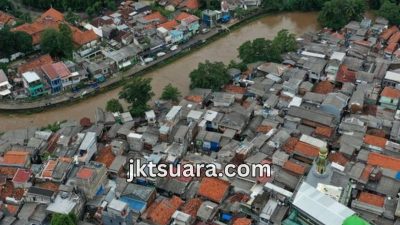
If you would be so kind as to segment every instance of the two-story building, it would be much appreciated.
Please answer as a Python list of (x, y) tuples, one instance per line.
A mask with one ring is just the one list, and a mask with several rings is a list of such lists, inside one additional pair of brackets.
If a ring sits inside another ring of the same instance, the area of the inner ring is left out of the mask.
[(24, 87), (26, 90), (29, 96), (33, 97), (37, 97), (42, 95), (45, 94), (45, 88), (43, 83), (41, 79), (37, 73), (32, 71), (30, 71), (22, 74), (23, 81)]
[(11, 94), (11, 90), (12, 86), (11, 86), (7, 77), (3, 70), (0, 69), (0, 98), (4, 98), (10, 95)]
[(385, 108), (395, 110), (397, 109), (399, 105), (400, 95), (400, 90), (392, 87), (385, 87), (381, 93), (379, 101), (380, 105)]

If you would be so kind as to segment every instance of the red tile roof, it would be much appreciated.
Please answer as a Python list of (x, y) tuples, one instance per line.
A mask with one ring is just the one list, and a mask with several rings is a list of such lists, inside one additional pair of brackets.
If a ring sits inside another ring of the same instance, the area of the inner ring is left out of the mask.
[(294, 161), (289, 160), (284, 163), (283, 168), (289, 171), (297, 174), (302, 175), (305, 173), (306, 169), (307, 168), (303, 165), (299, 163), (294, 162)]
[(234, 225), (250, 225), (252, 222), (252, 220), (244, 217), (240, 218), (235, 219), (233, 223), (231, 224)]
[(48, 64), (41, 67), (42, 71), (51, 79), (55, 79), (58, 77), (62, 78), (66, 78), (71, 75), (71, 73), (67, 67), (63, 62), (56, 62), (58, 63)]
[(170, 199), (165, 199), (160, 202), (154, 203), (152, 204), (156, 204), (154, 208), (148, 213), (148, 217), (154, 224), (159, 225), (167, 225), (170, 221), (173, 214), (184, 202), (178, 197), (174, 196)]
[(193, 198), (189, 200), (188, 200), (184, 206), (182, 207), (181, 211), (189, 215), (190, 215), (194, 218), (196, 218), (197, 212), (200, 207), (202, 203), (202, 200), (198, 198)]
[(59, 184), (49, 181), (42, 183), (36, 183), (37, 186), (44, 189), (50, 190), (56, 192), (60, 189), (59, 188), (60, 184)]
[(372, 205), (379, 207), (383, 207), (384, 206), (385, 198), (382, 196), (381, 196), (374, 194), (366, 192), (361, 192), (361, 193), (358, 198), (359, 201)]
[(294, 150), (296, 145), (299, 141), (299, 139), (294, 137), (290, 137), (285, 143), (282, 148), (285, 152), (290, 153), (292, 153)]
[(31, 171), (26, 169), (18, 169), (12, 181), (15, 183), (25, 183), (29, 181), (31, 173)]
[(374, 168), (372, 165), (367, 164), (364, 169), (360, 177), (358, 178), (361, 180), (365, 182), (366, 183), (368, 182), (369, 178), (370, 175)]
[(199, 95), (189, 95), (191, 96), (186, 96), (185, 99), (189, 101), (194, 102), (199, 104), (203, 102), (203, 97)]
[(369, 152), (367, 163), (371, 165), (378, 166), (389, 169), (397, 171), (400, 171), (400, 159), (395, 157), (388, 156), (381, 154), (373, 152), (371, 152), (370, 154)]
[(384, 30), (380, 36), (380, 38), (384, 40), (388, 40), (392, 35), (398, 31), (400, 30), (396, 27), (398, 26), (393, 26), (388, 29), (385, 30), (385, 32)]
[(347, 66), (343, 64), (339, 67), (338, 73), (337, 71), (336, 81), (343, 83), (348, 82), (354, 83), (356, 79), (356, 72), (349, 70)]
[(84, 117), (80, 120), (80, 125), (83, 127), (90, 127), (92, 124), (90, 118)]
[(184, 12), (182, 12), (176, 16), (175, 19), (178, 21), (182, 21), (182, 20), (187, 18), (191, 16), (191, 14)]
[(76, 177), (81, 178), (79, 179), (84, 179), (86, 180), (92, 177), (94, 173), (93, 169), (88, 168), (84, 167), (83, 167), (81, 168), (80, 168), (76, 175)]
[(89, 30), (83, 31), (75, 27), (71, 26), (70, 26), (72, 33), (72, 37), (73, 41), (76, 45), (81, 46), (89, 43), (98, 39), (98, 37), (94, 31), (93, 30)]
[(316, 147), (306, 143), (299, 141), (295, 146), (294, 151), (297, 153), (299, 153), (304, 156), (309, 157), (315, 157), (319, 155), (319, 149)]
[(58, 162), (57, 160), (49, 160), (45, 166), (42, 172), (42, 175), (40, 175), (44, 178), (52, 178), (52, 175), (55, 168)]
[(159, 24), (160, 23), (164, 23), (167, 22), (167, 18), (162, 15), (159, 11), (156, 11), (149, 14), (142, 18), (146, 19), (144, 20), (150, 21), (157, 20)]
[(188, 0), (184, 2), (183, 6), (189, 9), (194, 10), (198, 9), (199, 7), (199, 0)]
[(394, 99), (399, 99), (400, 97), (400, 90), (398, 89), (396, 89), (392, 87), (385, 87), (381, 93), (381, 97), (382, 96)]
[(40, 20), (43, 21), (52, 20), (57, 22), (61, 22), (64, 21), (64, 15), (60, 12), (54, 9), (55, 8), (51, 8), (48, 10), (40, 16)]
[(158, 25), (158, 27), (162, 27), (168, 30), (172, 30), (179, 25), (177, 21), (175, 20), (171, 20), (169, 21), (168, 21), (164, 23)]
[(32, 71), (44, 65), (53, 63), (53, 60), (49, 54), (46, 54), (34, 59), (34, 60), (28, 62), (18, 67), (18, 73), (22, 74), (23, 73), (28, 71)]
[(112, 153), (111, 145), (109, 146), (107, 146), (101, 149), (100, 150), (95, 159), (96, 162), (99, 162), (105, 164), (106, 167), (109, 168), (114, 160), (116, 156), (115, 156), (113, 152)]
[(391, 54), (398, 49), (398, 43), (389, 43), (387, 47), (386, 47), (384, 51), (387, 53)]
[(14, 22), (15, 22), (15, 17), (2, 11), (0, 11), (0, 24), (6, 25), (4, 24), (10, 24)]
[(18, 169), (19, 168), (5, 166), (1, 166), (0, 169), (0, 173), (1, 175), (5, 175), (7, 178), (8, 179), (12, 179), (15, 175)]
[(272, 126), (265, 125), (261, 125), (257, 127), (256, 132), (260, 133), (264, 133), (265, 134), (269, 132), (272, 128)]
[(388, 43), (398, 43), (400, 40), (400, 31), (398, 31), (392, 35), (388, 41)]
[(226, 181), (216, 178), (210, 178), (206, 177), (202, 179), (202, 180), (199, 187), (198, 192), (199, 195), (207, 198), (218, 203), (221, 203), (223, 199), (226, 195), (229, 189), (230, 185), (230, 183)]
[(0, 200), (4, 201), (5, 202), (6, 197), (13, 197), (17, 199), (18, 200), (22, 199), (22, 198), (24, 194), (24, 190), (19, 188), (15, 188), (12, 182), (11, 181), (7, 181), (6, 184), (1, 187), (0, 188)]
[(379, 136), (368, 135), (368, 134), (364, 136), (364, 143), (369, 145), (376, 146), (381, 148), (385, 148), (387, 140), (386, 138), (378, 137)]
[(328, 159), (332, 162), (338, 163), (339, 164), (343, 166), (345, 166), (349, 161), (342, 153), (338, 152), (333, 152), (335, 153), (330, 153), (328, 157)]
[(314, 132), (317, 135), (323, 136), (324, 137), (329, 138), (331, 137), (333, 133), (333, 129), (329, 127), (321, 126), (317, 126), (317, 127)]
[(314, 88), (313, 92), (323, 94), (327, 94), (333, 92), (334, 88), (334, 85), (328, 81), (321, 81), (321, 82), (317, 84)]
[(246, 92), (246, 88), (234, 85), (225, 85), (224, 89), (225, 91), (226, 92), (236, 94), (245, 94)]
[(25, 164), (29, 159), (29, 152), (25, 151), (7, 151), (1, 159), (0, 157), (0, 163), (8, 165), (13, 165), (24, 166)]

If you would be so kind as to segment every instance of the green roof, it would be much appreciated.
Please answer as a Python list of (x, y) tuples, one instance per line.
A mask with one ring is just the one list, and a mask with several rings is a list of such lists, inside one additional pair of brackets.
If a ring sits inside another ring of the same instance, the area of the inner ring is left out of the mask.
[(370, 225), (370, 223), (369, 223), (363, 219), (356, 215), (353, 215), (347, 218), (343, 221), (343, 225)]

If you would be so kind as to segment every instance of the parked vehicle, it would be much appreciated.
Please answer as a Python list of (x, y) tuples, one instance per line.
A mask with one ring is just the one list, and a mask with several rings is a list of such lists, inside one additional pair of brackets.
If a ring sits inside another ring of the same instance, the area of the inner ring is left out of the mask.
[(145, 58), (144, 61), (145, 63), (149, 63), (155, 60), (153, 59), (155, 58), (148, 57), (150, 58)]
[(172, 51), (174, 51), (178, 49), (178, 45), (174, 45), (169, 49)]
[(164, 52), (158, 52), (157, 55), (157, 57), (161, 57), (167, 54)]

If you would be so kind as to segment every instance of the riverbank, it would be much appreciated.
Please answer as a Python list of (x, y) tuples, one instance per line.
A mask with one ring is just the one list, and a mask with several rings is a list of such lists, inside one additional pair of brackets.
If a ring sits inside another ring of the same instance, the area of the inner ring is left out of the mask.
[[(231, 32), (221, 34), (220, 38), (211, 39), (199, 47), (188, 52), (184, 52), (169, 62), (167, 61), (154, 67), (142, 75), (148, 78), (152, 78), (152, 84), (153, 90), (156, 94), (155, 98), (159, 97), (164, 86), (170, 83), (179, 88), (183, 95), (186, 95), (189, 91), (190, 80), (188, 75), (193, 69), (197, 68), (198, 63), (208, 60), (213, 61), (221, 61), (228, 64), (231, 59), (237, 59), (237, 49), (243, 42), (261, 37), (269, 39), (274, 38), (277, 32), (284, 28), (295, 34), (300, 35), (306, 32), (316, 31), (318, 29), (316, 13), (310, 13), (297, 12), (293, 13), (289, 13), (271, 14), (257, 18), (257, 20), (253, 21), (231, 28)], [(28, 114), (24, 113), (4, 113), (0, 114), (0, 130), (21, 128), (34, 126), (39, 127), (57, 121), (68, 119), (78, 120), (83, 117), (93, 118), (94, 112), (97, 107), (104, 108), (107, 100), (111, 98), (118, 98), (118, 94), (121, 89), (120, 85), (103, 92), (99, 92), (94, 95), (72, 103), (67, 103), (54, 107), (43, 110), (39, 110), (40, 112)]]
[[(230, 31), (222, 31), (218, 28), (214, 28), (205, 34), (198, 34), (187, 42), (180, 45), (179, 50), (175, 52), (170, 52), (166, 55), (145, 66), (136, 65), (126, 71), (120, 71), (110, 78), (104, 83), (100, 84), (98, 88), (87, 88), (83, 89), (78, 93), (67, 92), (57, 96), (52, 96), (48, 98), (43, 98), (33, 101), (26, 102), (22, 101), (0, 101), (0, 111), (16, 113), (29, 114), (41, 112), (49, 108), (63, 106), (68, 106), (106, 92), (121, 86), (126, 83), (126, 79), (135, 76), (141, 76), (147, 73), (163, 67), (206, 46), (210, 43), (215, 41), (227, 35)], [(267, 12), (263, 10), (258, 10), (240, 20), (234, 20), (226, 26), (231, 30), (235, 30), (252, 22), (269, 15), (273, 15), (273, 12)]]

